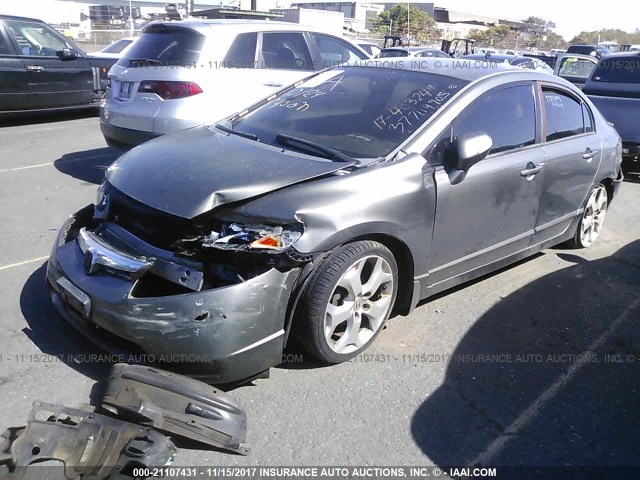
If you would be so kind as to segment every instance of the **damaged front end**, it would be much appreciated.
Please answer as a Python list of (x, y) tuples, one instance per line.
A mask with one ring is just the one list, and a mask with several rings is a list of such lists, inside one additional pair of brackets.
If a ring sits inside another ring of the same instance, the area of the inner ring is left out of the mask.
[(105, 416), (89, 410), (69, 408), (53, 404), (34, 402), (33, 407), (27, 426), (20, 429), (10, 429), (2, 435), (0, 445), (0, 477), (8, 479), (21, 479), (31, 472), (27, 469), (40, 468), (38, 478), (48, 478), (52, 466), (36, 466), (40, 462), (55, 461), (64, 463), (64, 478), (71, 479), (95, 480), (108, 478), (115, 479), (136, 478), (135, 471), (140, 468), (168, 465), (175, 458), (176, 448), (168, 438), (153, 429)]
[(59, 233), (47, 269), (47, 279), (55, 306), (68, 321), (107, 350), (116, 353), (146, 354), (148, 360), (165, 365), (170, 364), (169, 368), (216, 383), (234, 382), (254, 376), (280, 363), (287, 332), (292, 300), (298, 290), (301, 269), (315, 257), (299, 254), (291, 247), (302, 233), (302, 227), (294, 221), (277, 225), (250, 225), (241, 221), (215, 219), (211, 216), (188, 219), (171, 215), (147, 206), (123, 194), (108, 184), (103, 184), (99, 190), (97, 203), (79, 211), (64, 224)]
[(246, 439), (247, 416), (240, 405), (230, 397), (199, 381), (150, 367), (135, 365), (117, 364), (113, 368), (110, 376), (107, 380), (102, 401), (103, 408), (122, 418), (147, 426), (152, 426), (160, 430), (211, 446), (247, 455), (250, 449)]

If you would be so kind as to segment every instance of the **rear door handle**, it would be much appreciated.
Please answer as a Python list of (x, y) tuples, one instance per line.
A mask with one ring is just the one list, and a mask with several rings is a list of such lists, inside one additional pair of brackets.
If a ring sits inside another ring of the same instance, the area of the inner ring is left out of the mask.
[(282, 87), (283, 85), (283, 83), (275, 82), (268, 82), (263, 84), (264, 86), (273, 87)]
[(523, 169), (520, 173), (522, 177), (526, 177), (538, 174), (542, 171), (544, 167), (544, 163), (541, 164), (537, 166), (535, 165), (531, 162), (529, 162), (526, 167), (524, 171)]
[(45, 70), (44, 67), (36, 65), (27, 65), (26, 68), (27, 70), (32, 71), (43, 71)]
[(592, 150), (591, 148), (587, 148), (585, 153), (582, 156), (583, 159), (588, 160), (592, 159), (593, 158), (597, 155), (598, 151), (599, 150)]

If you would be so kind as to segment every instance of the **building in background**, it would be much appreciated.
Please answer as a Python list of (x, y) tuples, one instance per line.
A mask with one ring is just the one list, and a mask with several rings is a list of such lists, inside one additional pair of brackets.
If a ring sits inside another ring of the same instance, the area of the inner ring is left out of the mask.
[(345, 29), (354, 32), (365, 32), (372, 28), (373, 22), (378, 15), (385, 10), (385, 5), (379, 3), (375, 3), (355, 1), (312, 1), (310, 2), (294, 2), (291, 7), (339, 12), (341, 12), (344, 16)]
[(318, 10), (316, 9), (295, 7), (286, 9), (272, 9), (272, 12), (276, 12), (283, 15), (282, 20), (289, 22), (314, 26), (317, 30), (339, 36), (343, 34), (345, 23), (345, 17), (343, 12), (326, 10)]

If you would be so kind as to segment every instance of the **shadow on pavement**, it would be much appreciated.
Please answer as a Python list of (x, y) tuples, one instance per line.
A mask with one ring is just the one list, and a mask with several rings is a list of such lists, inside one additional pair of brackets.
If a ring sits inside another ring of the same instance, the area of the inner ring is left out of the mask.
[(415, 442), (436, 465), (547, 466), (599, 466), (638, 465), (640, 455), (638, 406), (640, 402), (640, 276), (640, 240), (629, 244), (610, 257), (591, 261), (567, 252), (557, 253), (562, 258), (575, 264), (536, 280), (500, 301), (478, 320), (461, 341), (449, 359), (445, 382), (416, 410), (410, 428)]
[(28, 325), (23, 331), (34, 344), (44, 353), (59, 357), (61, 361), (77, 371), (95, 380), (106, 378), (112, 365), (111, 362), (91, 361), (91, 355), (105, 355), (105, 353), (79, 333), (61, 317), (55, 309), (51, 301), (49, 291), (45, 282), (46, 262), (30, 276), (22, 289), (20, 297), (20, 305), (22, 313)]
[(105, 147), (101, 148), (66, 154), (54, 161), (54, 165), (60, 172), (86, 182), (96, 184), (100, 184), (104, 178), (106, 169), (123, 153), (119, 151)]
[(51, 123), (67, 121), (79, 119), (95, 117), (99, 115), (99, 108), (96, 107), (79, 110), (62, 112), (49, 111), (51, 112), (29, 112), (13, 114), (7, 116), (0, 119), (0, 128), (5, 127), (32, 125), (47, 123)]

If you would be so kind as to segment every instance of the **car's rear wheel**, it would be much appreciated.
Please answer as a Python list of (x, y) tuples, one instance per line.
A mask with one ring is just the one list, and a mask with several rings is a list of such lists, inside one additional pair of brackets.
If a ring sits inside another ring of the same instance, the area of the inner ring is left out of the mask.
[(598, 237), (601, 231), (608, 206), (608, 198), (606, 189), (601, 183), (591, 190), (581, 219), (578, 225), (574, 238), (570, 241), (570, 245), (576, 248), (584, 248), (588, 247), (594, 243)]
[(305, 295), (298, 321), (302, 322), (300, 326), (300, 342), (307, 351), (320, 360), (329, 363), (339, 363), (349, 360), (368, 347), (373, 341), (390, 315), (397, 294), (398, 276), (397, 264), (393, 255), (384, 245), (373, 241), (358, 241), (343, 246), (335, 252), (318, 268)]

